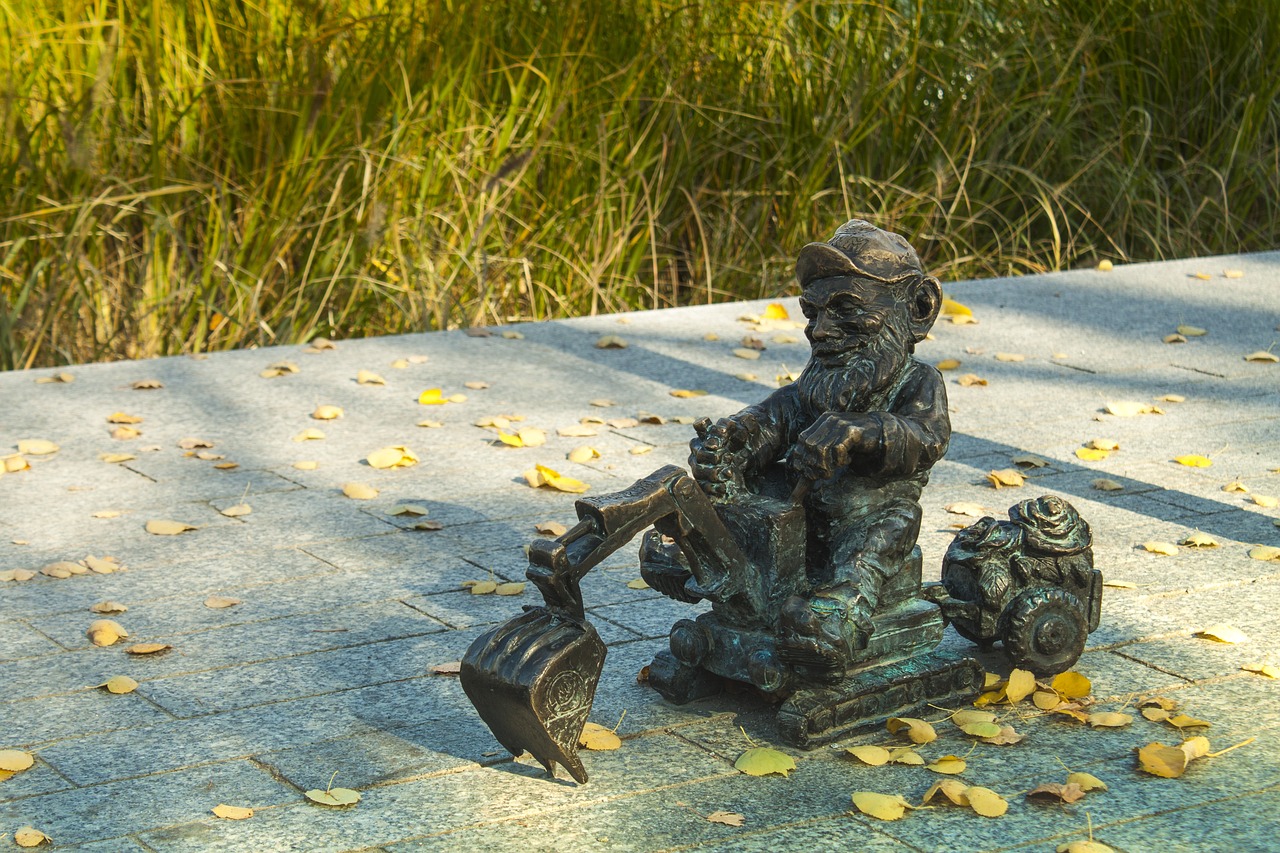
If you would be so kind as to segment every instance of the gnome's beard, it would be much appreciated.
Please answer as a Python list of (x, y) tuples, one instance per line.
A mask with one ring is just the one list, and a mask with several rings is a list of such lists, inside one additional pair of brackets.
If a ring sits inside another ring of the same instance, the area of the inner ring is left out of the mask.
[(876, 398), (897, 380), (908, 359), (910, 349), (906, 337), (891, 318), (875, 339), (847, 356), (847, 364), (828, 365), (815, 358), (811, 359), (796, 382), (801, 402), (815, 415), (827, 412), (865, 412), (883, 406), (884, 402)]

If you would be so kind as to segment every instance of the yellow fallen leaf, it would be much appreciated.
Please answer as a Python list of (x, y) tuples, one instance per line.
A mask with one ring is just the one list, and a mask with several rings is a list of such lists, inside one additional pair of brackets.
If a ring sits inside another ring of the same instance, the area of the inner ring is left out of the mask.
[(1050, 463), (1044, 458), (1031, 454), (1021, 454), (1011, 458), (1011, 462), (1019, 466), (1037, 468), (1047, 467)]
[(934, 365), (940, 371), (946, 371), (953, 370), (961, 366), (961, 361), (953, 358), (941, 360)]
[(40, 439), (24, 439), (17, 442), (17, 450), (19, 454), (36, 456), (47, 455), (57, 452), (60, 448), (57, 444), (51, 441)]
[(244, 820), (252, 817), (254, 813), (252, 808), (233, 806), (224, 804), (220, 804), (211, 810), (214, 815), (220, 818), (230, 820)]
[(997, 352), (995, 355), (995, 359), (1002, 362), (1021, 362), (1025, 361), (1026, 357), (1025, 355), (1018, 353)]
[(365, 484), (356, 482), (348, 482), (343, 484), (342, 491), (346, 497), (357, 500), (370, 500), (376, 498), (379, 494), (378, 490)]
[(599, 349), (625, 349), (629, 344), (622, 338), (615, 335), (605, 335), (598, 338), (595, 343), (595, 347)]
[(19, 454), (10, 454), (0, 458), (0, 473), (14, 473), (26, 470), (30, 470), (30, 466), (26, 459)]
[(915, 808), (900, 795), (881, 794), (874, 792), (861, 791), (852, 793), (852, 802), (857, 809), (864, 814), (882, 820), (890, 821), (902, 818), (906, 810)]
[(526, 586), (525, 582), (510, 582), (506, 583), (498, 584), (494, 590), (494, 594), (501, 596), (510, 596), (522, 594)]
[(165, 536), (176, 535), (189, 531), (198, 529), (197, 527), (181, 522), (169, 520), (150, 520), (146, 522), (145, 528), (147, 532), (153, 535), (161, 535)]
[(732, 354), (739, 358), (749, 360), (756, 360), (760, 358), (760, 351), (755, 349), (744, 347), (732, 349)]
[(1222, 491), (1230, 493), (1248, 493), (1249, 491), (1248, 487), (1238, 480), (1234, 480), (1222, 486)]
[(319, 462), (312, 460), (300, 460), (292, 464), (292, 467), (298, 470), (316, 470), (319, 466)]
[(1201, 327), (1185, 324), (1175, 327), (1178, 333), (1186, 337), (1199, 337), (1207, 334), (1207, 330)]
[(769, 303), (762, 314), (763, 319), (768, 320), (785, 320), (789, 319), (789, 315), (785, 307), (780, 303)]
[(735, 827), (744, 826), (745, 816), (739, 813), (735, 813), (717, 810), (706, 816), (707, 821)]
[(1257, 546), (1249, 550), (1248, 555), (1253, 559), (1263, 561), (1280, 560), (1280, 547), (1270, 546)]
[(1266, 351), (1256, 351), (1243, 357), (1246, 361), (1262, 363), (1273, 363), (1280, 362), (1280, 357), (1273, 353)]
[(386, 386), (386, 380), (375, 372), (367, 370), (359, 370), (357, 374), (357, 383), (361, 385), (367, 385)]
[(126, 453), (100, 453), (100, 459), (109, 464), (118, 464), (134, 460), (136, 456)]
[(1185, 728), (1206, 727), (1210, 727), (1211, 723), (1190, 716), (1186, 714), (1179, 714), (1167, 717), (1164, 721), (1180, 729)]
[(972, 310), (963, 304), (948, 297), (944, 297), (941, 304), (940, 314), (944, 316), (972, 316)]
[(535, 529), (538, 533), (557, 537), (565, 534), (567, 531), (566, 525), (553, 521), (538, 522), (534, 525)]
[(1280, 500), (1273, 496), (1255, 494), (1250, 497), (1254, 504), (1266, 508), (1274, 508), (1280, 505)]
[(899, 747), (894, 749), (890, 750), (890, 763), (901, 764), (911, 766), (923, 766), (925, 763), (924, 759), (911, 747)]
[(1156, 540), (1151, 540), (1144, 543), (1142, 547), (1148, 552), (1168, 556), (1176, 556), (1179, 552), (1178, 547), (1172, 543)]
[(137, 424), (143, 422), (143, 418), (121, 412), (116, 412), (107, 416), (106, 421), (112, 424)]
[(34, 380), (36, 384), (65, 383), (69, 383), (73, 382), (75, 378), (72, 374), (64, 372), (60, 372), (47, 376), (39, 377)]
[(1023, 740), (1024, 736), (1018, 733), (1012, 726), (1005, 725), (1003, 726), (998, 726), (999, 732), (993, 736), (980, 738), (983, 742), (995, 745), (1009, 745), (1017, 743)]
[(60, 561), (46, 565), (41, 570), (41, 574), (58, 579), (64, 579), (74, 575), (87, 574), (89, 570), (85, 567), (69, 561)]
[(922, 797), (922, 804), (926, 805), (930, 803), (935, 795), (940, 793), (952, 804), (966, 807), (970, 805), (967, 793), (968, 786), (959, 780), (953, 779), (942, 779), (932, 785)]
[(314, 419), (321, 420), (331, 420), (340, 418), (344, 415), (344, 411), (341, 407), (330, 405), (319, 405), (310, 416)]
[(0, 771), (15, 773), (24, 771), (34, 765), (34, 759), (32, 755), (21, 750), (5, 749), (0, 751)]
[(600, 452), (594, 448), (589, 446), (580, 446), (573, 449), (567, 454), (566, 458), (570, 461), (577, 463), (585, 463), (600, 457)]
[(953, 775), (959, 774), (964, 772), (967, 765), (963, 758), (953, 755), (946, 755), (926, 765), (926, 769), (940, 774)]
[(451, 399), (444, 396), (441, 388), (430, 388), (423, 391), (418, 398), (419, 405), (443, 405), (451, 402)]
[(13, 570), (0, 571), (0, 582), (6, 582), (11, 581), (18, 582), (22, 582), (30, 580), (35, 577), (36, 573), (32, 571), (23, 569), (11, 569)]
[(1157, 413), (1162, 414), (1158, 408), (1151, 405), (1132, 401), (1115, 401), (1106, 403), (1105, 412), (1118, 417), (1131, 417), (1143, 414)]
[(993, 790), (980, 786), (971, 786), (966, 789), (965, 794), (973, 811), (980, 815), (993, 818), (1004, 815), (1008, 809), (1008, 801)]
[(991, 470), (986, 476), (987, 479), (992, 485), (997, 490), (1003, 487), (1020, 487), (1024, 485), (1025, 479), (1021, 473), (1014, 469)]
[(685, 399), (701, 397), (708, 394), (707, 390), (693, 389), (674, 389), (669, 392), (670, 396)]
[(1104, 491), (1119, 491), (1124, 489), (1123, 485), (1117, 481), (1106, 478), (1097, 478), (1090, 483), (1094, 489)]
[(1179, 544), (1190, 547), (1201, 548), (1214, 548), (1219, 547), (1219, 543), (1212, 537), (1202, 532), (1197, 531), (1180, 541)]
[(304, 796), (309, 800), (318, 804), (333, 807), (344, 807), (353, 805), (359, 802), (362, 794), (354, 790), (345, 788), (331, 788), (327, 790), (312, 789), (305, 792)]
[(272, 378), (285, 375), (297, 373), (299, 369), (297, 365), (291, 362), (286, 361), (282, 361), (271, 364), (263, 370), (259, 372), (260, 377), (265, 378)]
[(251, 506), (247, 504), (243, 503), (228, 507), (219, 512), (226, 517), (241, 517), (250, 514), (252, 510)]
[(1208, 467), (1212, 465), (1211, 460), (1204, 456), (1196, 454), (1189, 454), (1175, 457), (1173, 461), (1188, 467)]
[(545, 485), (558, 490), (571, 493), (581, 493), (590, 489), (587, 484), (573, 478), (563, 476), (558, 472), (543, 465), (536, 465), (534, 469), (525, 472), (524, 476), (527, 482), (534, 488)]
[(1002, 727), (994, 722), (972, 722), (958, 726), (964, 733), (973, 737), (986, 739), (999, 737), (1002, 731)]
[(322, 440), (326, 437), (320, 429), (312, 427), (305, 429), (293, 437), (291, 441), (300, 442), (315, 440)]
[(651, 452), (654, 448), (650, 445), (635, 445), (629, 449), (629, 455), (643, 455)]
[(1032, 694), (1036, 688), (1035, 676), (1031, 672), (1015, 668), (1011, 671), (1005, 691), (1007, 697), (1010, 703), (1014, 704), (1021, 701)]
[(1222, 623), (1216, 623), (1194, 633), (1194, 636), (1227, 644), (1235, 644), (1247, 642), (1249, 638), (1240, 630), (1230, 625)]
[(642, 590), (650, 588), (648, 583), (642, 578), (637, 578), (628, 582), (626, 586), (630, 589), (638, 590)]
[(1091, 681), (1080, 673), (1072, 671), (1057, 674), (1051, 682), (1052, 689), (1062, 696), (1071, 699), (1088, 697), (1092, 691)]
[(236, 598), (214, 595), (206, 598), (202, 604), (211, 609), (223, 609), (241, 604), (241, 600)]
[(1186, 752), (1180, 748), (1167, 746), (1157, 742), (1153, 742), (1139, 749), (1138, 754), (1139, 769), (1150, 774), (1165, 778), (1177, 778), (1184, 774), (1190, 760)]
[(735, 768), (745, 774), (758, 777), (773, 774), (785, 776), (796, 768), (795, 760), (790, 756), (777, 750), (766, 747), (754, 747), (741, 754), (735, 762)]
[(127, 611), (128, 607), (122, 603), (110, 600), (94, 603), (89, 609), (92, 612), (101, 614), (122, 613)]
[(498, 586), (498, 582), (491, 580), (472, 582), (468, 584), (464, 583), (464, 586), (469, 586), (471, 595), (482, 595), (491, 594), (495, 592)]
[(125, 568), (113, 557), (109, 556), (100, 558), (94, 555), (90, 555), (80, 562), (84, 567), (97, 574), (110, 574)]
[(1113, 270), (1114, 266), (1113, 262), (1107, 259), (1102, 259), (1097, 265), (1096, 270), (1103, 272), (1109, 272)]
[(1280, 678), (1280, 667), (1270, 664), (1246, 664), (1241, 667), (1242, 670), (1262, 675), (1269, 678), (1276, 679)]
[(1068, 804), (1076, 802), (1084, 797), (1085, 793), (1081, 787), (1073, 783), (1062, 784), (1056, 783), (1047, 783), (1036, 787), (1027, 792), (1026, 797), (1031, 799), (1046, 800), (1055, 800)]
[(546, 435), (544, 431), (540, 429), (532, 427), (524, 427), (517, 432), (517, 436), (523, 447), (537, 447), (546, 444)]
[(52, 843), (52, 839), (41, 831), (29, 826), (25, 826), (14, 832), (14, 841), (19, 847), (28, 848), (36, 847), (46, 843)]
[(520, 340), (524, 339), (524, 335), (519, 331), (507, 329), (503, 331), (501, 337), (508, 340)]
[(949, 718), (953, 725), (960, 727), (974, 723), (993, 723), (998, 718), (995, 713), (985, 711), (967, 710), (959, 710)]
[(886, 722), (886, 727), (891, 734), (904, 733), (914, 743), (918, 745), (932, 742), (937, 739), (937, 734), (934, 728), (930, 723), (918, 718), (891, 717)]
[(434, 531), (443, 529), (443, 525), (441, 522), (433, 520), (421, 520), (412, 525), (411, 529), (425, 531)]
[(980, 504), (973, 502), (960, 501), (949, 504), (944, 507), (944, 510), (949, 513), (971, 517), (979, 518), (992, 514), (989, 510)]
[(126, 694), (135, 690), (138, 686), (138, 682), (130, 677), (122, 675), (118, 675), (109, 679), (100, 686), (104, 688), (109, 692), (115, 694)]
[(1088, 715), (1087, 721), (1091, 727), (1121, 727), (1129, 725), (1134, 719), (1131, 715), (1118, 712), (1107, 712), (1095, 712)]
[(1082, 791), (1089, 792), (1095, 790), (1100, 790), (1104, 791), (1108, 790), (1108, 786), (1101, 780), (1091, 774), (1084, 772), (1073, 772), (1068, 775), (1066, 780), (1067, 784), (1074, 784), (1080, 787)]
[(112, 645), (121, 639), (128, 637), (128, 632), (118, 623), (112, 620), (94, 620), (86, 631), (86, 635), (95, 646), (104, 647)]
[(125, 648), (126, 653), (134, 655), (148, 655), (158, 653), (172, 648), (171, 644), (155, 643), (139, 643)]
[(1075, 450), (1076, 457), (1084, 461), (1101, 461), (1106, 459), (1110, 456), (1110, 451), (1100, 449), (1091, 447), (1082, 447)]
[(404, 446), (390, 446), (377, 449), (367, 455), (366, 461), (369, 466), (376, 469), (387, 469), (397, 467), (406, 467), (414, 464), (418, 461), (416, 456)]
[(621, 739), (610, 729), (595, 723), (587, 722), (579, 736), (579, 745), (588, 750), (601, 751), (610, 751), (617, 750), (622, 744)]
[(988, 380), (972, 373), (967, 373), (957, 377), (956, 382), (963, 387), (980, 386), (988, 386)]
[(881, 746), (865, 745), (846, 748), (846, 752), (858, 759), (865, 764), (872, 766), (882, 766), (890, 761), (890, 752)]

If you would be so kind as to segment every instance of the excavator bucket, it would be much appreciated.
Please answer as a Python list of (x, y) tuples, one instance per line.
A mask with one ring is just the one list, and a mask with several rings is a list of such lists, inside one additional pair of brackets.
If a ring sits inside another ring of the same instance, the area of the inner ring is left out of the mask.
[[(527, 750), (552, 774), (557, 763), (566, 767), (577, 782), (585, 782), (588, 776), (577, 754), (579, 738), (591, 708), (606, 653), (605, 645), (586, 619), (579, 582), (589, 570), (652, 524), (676, 515), (699, 528), (689, 533), (713, 539), (710, 549), (724, 561), (745, 564), (709, 503), (689, 476), (677, 466), (666, 466), (620, 492), (577, 501), (578, 524), (555, 540), (534, 540), (527, 548), (530, 565), (527, 576), (542, 593), (546, 606), (526, 608), (524, 613), (474, 640), (463, 659), (459, 676), (467, 696), (501, 744), (516, 756)], [(725, 595), (735, 594), (728, 584), (704, 571), (699, 580)]]
[(466, 694), (502, 746), (517, 756), (528, 750), (553, 776), (556, 763), (563, 765), (578, 783), (587, 782), (587, 773), (577, 753), (580, 735), (589, 714), (607, 650), (593, 625), (565, 617), (542, 607), (531, 607), (521, 615), (478, 637), (462, 661), (460, 676)]

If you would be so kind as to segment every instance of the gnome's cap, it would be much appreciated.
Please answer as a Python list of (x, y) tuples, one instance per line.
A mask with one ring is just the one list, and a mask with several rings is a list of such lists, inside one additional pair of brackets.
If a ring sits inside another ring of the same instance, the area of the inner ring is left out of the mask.
[(839, 276), (858, 276), (888, 284), (896, 284), (922, 276), (924, 272), (917, 253), (902, 236), (878, 228), (863, 220), (853, 219), (840, 226), (830, 241), (809, 243), (800, 250), (796, 265), (796, 277), (803, 288), (820, 279)]

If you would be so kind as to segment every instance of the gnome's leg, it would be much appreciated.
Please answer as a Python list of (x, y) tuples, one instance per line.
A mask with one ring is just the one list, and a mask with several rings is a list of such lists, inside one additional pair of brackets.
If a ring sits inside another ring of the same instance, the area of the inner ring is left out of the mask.
[(825, 533), (831, 561), (830, 575), (818, 583), (809, 597), (794, 596), (784, 604), (780, 628), (783, 645), (823, 661), (829, 667), (838, 668), (850, 661), (857, 651), (866, 648), (873, 627), (871, 616), (882, 602), (882, 591), (887, 581), (899, 572), (907, 570), (907, 562), (918, 538), (922, 511), (917, 501), (896, 497), (886, 502), (867, 515), (830, 521)]

